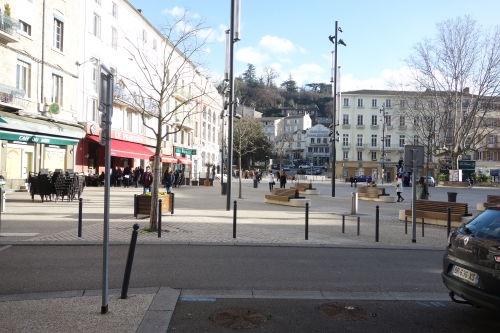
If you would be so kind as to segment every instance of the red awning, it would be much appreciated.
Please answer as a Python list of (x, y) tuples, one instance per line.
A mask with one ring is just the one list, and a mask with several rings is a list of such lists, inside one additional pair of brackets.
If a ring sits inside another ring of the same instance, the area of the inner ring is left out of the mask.
[(192, 161), (185, 158), (179, 157), (177, 157), (178, 161), (178, 164), (192, 164)]
[[(141, 144), (125, 141), (111, 139), (111, 156), (124, 157), (129, 158), (148, 159), (155, 153), (150, 150)], [(89, 135), (88, 137), (97, 142), (99, 142), (99, 137), (94, 135)]]
[[(176, 164), (178, 160), (175, 157), (167, 155), (161, 155), (160, 157), (160, 161), (163, 163), (169, 163)], [(155, 155), (151, 156), (149, 160), (152, 161), (154, 161), (154, 156)]]

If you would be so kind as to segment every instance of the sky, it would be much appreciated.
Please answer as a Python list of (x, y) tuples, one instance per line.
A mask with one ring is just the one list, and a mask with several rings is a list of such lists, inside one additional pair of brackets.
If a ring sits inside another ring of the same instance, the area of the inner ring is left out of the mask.
[[(348, 46), (338, 45), (337, 65), (341, 67), (341, 92), (363, 89), (390, 89), (390, 82), (405, 74), (405, 61), (412, 53), (413, 46), (427, 38), (433, 38), (437, 32), (436, 23), (470, 14), (484, 29), (490, 29), (499, 24), (500, 0), (423, 0), (415, 1), (393, 0), (352, 0), (348, 1), (328, 0), (291, 1), (287, 0), (241, 0), (241, 40), (234, 45), (234, 66), (235, 76), (239, 76), (248, 68), (248, 64), (254, 64), (258, 78), (266, 66), (271, 66), (281, 74), (275, 81), (279, 85), (291, 76), (300, 87), (309, 83), (330, 83), (331, 56), (334, 46), (327, 37), (335, 33), (335, 20), (344, 31), (337, 36)], [(128, 0), (135, 7), (143, 10), (143, 15), (155, 26), (160, 25), (170, 13), (185, 9), (193, 18), (199, 17), (206, 21), (210, 35), (206, 48), (206, 65), (215, 81), (220, 80), (223, 74), (225, 51), (225, 30), (229, 29), (231, 0), (188, 0), (184, 1), (170, 0)]]

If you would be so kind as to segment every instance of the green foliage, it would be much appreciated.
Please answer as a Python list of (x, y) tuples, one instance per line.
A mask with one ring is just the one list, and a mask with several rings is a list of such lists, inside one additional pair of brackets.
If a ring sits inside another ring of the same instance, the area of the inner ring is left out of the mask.
[(11, 9), (9, 4), (7, 2), (4, 6), (4, 9), (5, 15), (10, 17), (11, 15)]
[[(169, 193), (165, 192), (160, 192), (159, 190), (158, 195), (159, 196), (167, 195)], [(152, 192), (147, 192), (144, 194), (140, 194), (143, 196), (152, 196)]]
[(445, 174), (441, 173), (440, 175), (439, 173), (439, 181), (449, 181), (449, 174)]

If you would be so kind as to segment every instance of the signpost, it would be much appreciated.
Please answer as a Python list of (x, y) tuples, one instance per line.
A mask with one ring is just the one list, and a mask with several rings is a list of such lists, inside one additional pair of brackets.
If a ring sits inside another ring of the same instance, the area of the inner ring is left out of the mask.
[(403, 168), (405, 172), (412, 172), (412, 243), (416, 243), (416, 173), (424, 171), (424, 146), (409, 145), (405, 145), (404, 164)]

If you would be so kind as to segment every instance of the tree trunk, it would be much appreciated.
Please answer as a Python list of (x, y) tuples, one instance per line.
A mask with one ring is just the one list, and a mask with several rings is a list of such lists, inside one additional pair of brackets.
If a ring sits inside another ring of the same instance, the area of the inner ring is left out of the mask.
[(151, 204), (149, 228), (154, 230), (158, 228), (157, 222), (158, 218), (157, 214), (158, 212), (158, 193), (160, 181), (159, 182), (160, 174), (160, 159), (159, 148), (157, 147), (155, 156), (154, 160), (153, 179)]
[(238, 159), (238, 167), (240, 171), (239, 174), (239, 193), (238, 198), (242, 199), (242, 187), (241, 178), (242, 174), (241, 161), (241, 154), (239, 154)]

